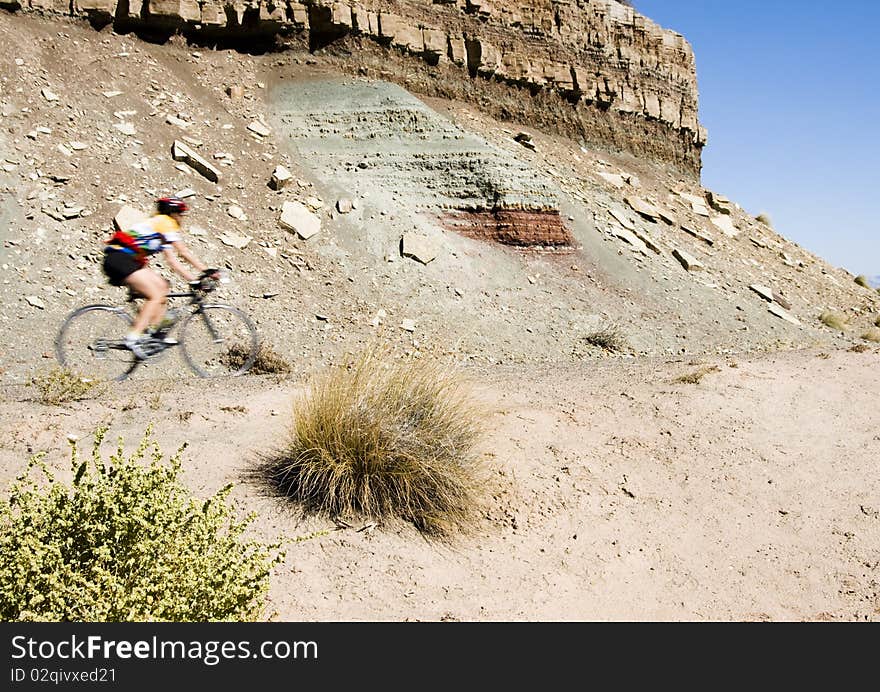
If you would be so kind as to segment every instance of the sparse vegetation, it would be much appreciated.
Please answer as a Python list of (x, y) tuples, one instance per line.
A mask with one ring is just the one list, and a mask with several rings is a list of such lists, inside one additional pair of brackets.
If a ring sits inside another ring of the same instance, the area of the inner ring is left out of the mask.
[(443, 535), (467, 525), (477, 501), (477, 490), (483, 471), (475, 446), (483, 433), (485, 412), (471, 397), (467, 386), (453, 367), (437, 357), (395, 359), (385, 350), (373, 347), (345, 365), (339, 365), (313, 382), (308, 391), (295, 402), (290, 438), (281, 451), (268, 460), (265, 471), (274, 487), (309, 511), (333, 517), (367, 516), (377, 519), (396, 517), (409, 521), (426, 534)]
[(845, 331), (849, 321), (847, 316), (840, 312), (832, 310), (824, 310), (818, 319), (827, 326), (838, 331)]
[[(250, 370), (250, 374), (288, 374), (291, 370), (291, 365), (268, 344), (261, 342), (258, 348), (256, 358)], [(249, 349), (241, 345), (232, 345), (224, 356), (224, 364), (233, 369), (239, 369), (246, 363), (249, 355)]]
[(63, 367), (56, 367), (50, 370), (38, 374), (30, 380), (30, 385), (36, 388), (41, 402), (48, 405), (56, 405), (85, 399), (98, 395), (104, 391), (104, 383), (96, 378), (85, 375)]
[(880, 343), (880, 328), (872, 327), (867, 330), (861, 337), (864, 340), (873, 342)]
[(848, 349), (851, 352), (860, 353), (864, 353), (870, 350), (868, 346), (864, 344), (855, 344)]
[(874, 321), (874, 326), (876, 327), (880, 327), (880, 316), (878, 316)]
[(675, 382), (685, 384), (698, 384), (706, 375), (720, 371), (720, 367), (713, 365), (706, 365), (708, 366), (703, 366), (692, 372), (676, 378)]
[(611, 325), (590, 333), (584, 337), (584, 341), (588, 344), (605, 350), (611, 352), (618, 352), (627, 349), (627, 342), (621, 330), (615, 325)]
[[(56, 480), (38, 456), (32, 459), (26, 472), (13, 483), (7, 500), (0, 507), (0, 619), (7, 621), (228, 621), (257, 619), (263, 611), (271, 566), (281, 559), (276, 546), (240, 540), (250, 519), (240, 522), (232, 517), (233, 507), (227, 504), (229, 485), (207, 501), (193, 499), (178, 480), (181, 466), (178, 452), (167, 464), (148, 431), (134, 454), (125, 456), (121, 439), (115, 454), (105, 461), (99, 451), (106, 430), (96, 433), (91, 457), (81, 461), (74, 446), (71, 455), (71, 484)], [(43, 469), (44, 483), (31, 478), (34, 467)]]
[(769, 214), (765, 212), (761, 212), (755, 217), (757, 221), (765, 225), (769, 228), (773, 228), (772, 220)]
[(867, 277), (863, 275), (858, 275), (860, 276), (855, 277), (854, 282), (858, 285), (870, 289), (872, 288)]

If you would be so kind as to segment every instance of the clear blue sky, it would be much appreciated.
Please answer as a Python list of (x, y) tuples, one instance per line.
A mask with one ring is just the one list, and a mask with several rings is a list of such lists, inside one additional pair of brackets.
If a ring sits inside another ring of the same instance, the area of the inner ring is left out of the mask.
[(730, 197), (751, 213), (767, 212), (779, 233), (834, 264), (858, 274), (880, 275), (880, 53), (880, 0), (852, 0), (842, 3), (784, 0), (634, 0), (636, 9), (662, 26), (683, 34), (695, 50), (700, 99), (700, 120), (710, 133), (703, 157), (703, 186)]

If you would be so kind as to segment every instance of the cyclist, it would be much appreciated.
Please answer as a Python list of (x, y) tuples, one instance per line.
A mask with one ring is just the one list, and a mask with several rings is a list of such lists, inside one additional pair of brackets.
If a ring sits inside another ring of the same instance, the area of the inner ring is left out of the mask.
[[(145, 359), (149, 353), (145, 348), (153, 337), (144, 334), (148, 327), (159, 325), (165, 313), (170, 284), (148, 266), (149, 256), (162, 252), (169, 266), (190, 284), (198, 283), (198, 279), (191, 274), (179, 260), (178, 256), (203, 274), (215, 279), (219, 278), (219, 272), (207, 268), (189, 249), (183, 242), (180, 231), (182, 215), (188, 211), (188, 206), (183, 200), (176, 197), (162, 197), (156, 201), (157, 211), (156, 215), (135, 224), (129, 229), (116, 231), (108, 241), (104, 251), (103, 268), (110, 284), (116, 286), (126, 286), (134, 293), (142, 295), (146, 300), (141, 307), (129, 333), (125, 337), (125, 345), (139, 359)], [(163, 340), (168, 345), (176, 342), (166, 336)]]

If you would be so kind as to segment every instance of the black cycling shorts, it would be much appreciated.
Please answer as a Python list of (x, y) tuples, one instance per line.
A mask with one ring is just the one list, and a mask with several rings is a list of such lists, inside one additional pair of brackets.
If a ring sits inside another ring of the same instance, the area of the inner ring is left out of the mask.
[(123, 286), (127, 278), (133, 273), (143, 267), (130, 253), (110, 248), (105, 248), (104, 252), (103, 267), (104, 272), (108, 278), (110, 284), (114, 286)]

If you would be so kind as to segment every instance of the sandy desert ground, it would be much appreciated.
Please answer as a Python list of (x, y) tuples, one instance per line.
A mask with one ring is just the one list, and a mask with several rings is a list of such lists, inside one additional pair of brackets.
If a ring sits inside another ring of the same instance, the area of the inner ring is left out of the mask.
[[(37, 402), (33, 387), (6, 386), (0, 409), (0, 463), (5, 481), (23, 468), (30, 454), (45, 450), (52, 465), (65, 468), (67, 437), (75, 434), (85, 446), (97, 425), (109, 425), (109, 441), (121, 436), (133, 448), (150, 421), (163, 451), (173, 452), (185, 441), (185, 481), (198, 496), (207, 496), (231, 480), (242, 511), (257, 511), (252, 535), (286, 543), (287, 559), (273, 574), (268, 618), (284, 621), (434, 620), (491, 621), (648, 620), (880, 620), (880, 479), (874, 470), (880, 454), (878, 351), (858, 352), (792, 352), (745, 358), (686, 361), (610, 360), (567, 369), (523, 370), (501, 367), (466, 372), (493, 411), (483, 449), (492, 476), (485, 489), (483, 515), (471, 533), (443, 543), (426, 539), (409, 525), (385, 524), (363, 530), (367, 520), (342, 529), (327, 519), (300, 516), (296, 509), (269, 494), (249, 476), (261, 456), (285, 440), (292, 400), (305, 385), (299, 378), (254, 377), (216, 384), (197, 380), (128, 382), (98, 399), (53, 408)], [(718, 367), (697, 384), (677, 383), (679, 377), (713, 365)]]

